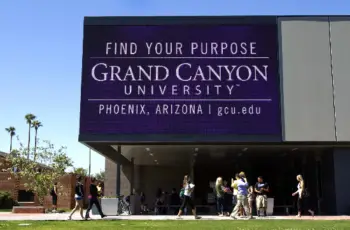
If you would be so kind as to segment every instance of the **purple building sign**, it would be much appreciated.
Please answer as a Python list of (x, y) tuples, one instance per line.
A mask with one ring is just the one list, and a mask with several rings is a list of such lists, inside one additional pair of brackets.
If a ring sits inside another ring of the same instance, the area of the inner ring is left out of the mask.
[(277, 29), (277, 25), (260, 25), (166, 25), (144, 26), (92, 26), (85, 26), (84, 37), (81, 105), (80, 134), (113, 134), (120, 135), (133, 134), (184, 135), (281, 135), (281, 126), (279, 92)]

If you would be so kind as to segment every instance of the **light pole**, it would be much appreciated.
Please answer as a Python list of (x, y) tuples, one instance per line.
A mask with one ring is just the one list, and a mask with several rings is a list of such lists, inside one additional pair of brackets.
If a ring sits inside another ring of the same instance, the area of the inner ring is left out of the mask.
[(91, 150), (89, 147), (89, 167), (88, 174), (90, 178), (91, 175)]

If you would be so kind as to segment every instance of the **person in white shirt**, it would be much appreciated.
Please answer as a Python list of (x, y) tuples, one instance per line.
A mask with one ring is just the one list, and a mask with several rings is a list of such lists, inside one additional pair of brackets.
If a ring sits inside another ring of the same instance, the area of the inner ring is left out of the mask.
[(192, 194), (195, 187), (195, 186), (191, 181), (189, 177), (190, 176), (185, 175), (183, 182), (183, 186), (184, 190), (183, 199), (180, 209), (178, 213), (177, 218), (181, 218), (181, 216), (183, 212), (185, 207), (187, 207), (191, 208), (193, 214), (196, 220), (200, 218), (196, 215), (196, 209), (192, 198)]

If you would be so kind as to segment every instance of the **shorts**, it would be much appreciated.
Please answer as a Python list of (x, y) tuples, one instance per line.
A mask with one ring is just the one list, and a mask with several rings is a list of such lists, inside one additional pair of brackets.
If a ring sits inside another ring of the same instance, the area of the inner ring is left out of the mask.
[(190, 207), (192, 211), (195, 207), (195, 206), (191, 197), (187, 196), (184, 196), (184, 200), (183, 198), (182, 203), (180, 208), (181, 212), (182, 210), (183, 212), (186, 207)]
[(256, 200), (256, 205), (258, 210), (262, 208), (267, 208), (267, 196), (265, 195), (257, 195)]
[(83, 199), (83, 197), (81, 196), (75, 195), (75, 200), (77, 200), (78, 201)]

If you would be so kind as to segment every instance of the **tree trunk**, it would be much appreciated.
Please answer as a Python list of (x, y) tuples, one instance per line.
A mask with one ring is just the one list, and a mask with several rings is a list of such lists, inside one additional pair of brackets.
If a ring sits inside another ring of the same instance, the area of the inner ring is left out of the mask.
[(31, 124), (29, 123), (28, 138), (28, 144), (27, 149), (28, 147), (27, 152), (28, 150), (27, 154), (27, 158), (29, 161), (30, 153), (30, 146), (31, 132)]
[(34, 149), (34, 163), (36, 161), (37, 155), (36, 156), (37, 148), (37, 133), (38, 129), (36, 127), (35, 132), (35, 139), (34, 146), (35, 144)]
[(11, 134), (10, 139), (10, 155), (12, 151), (12, 144), (13, 136)]

